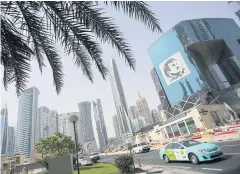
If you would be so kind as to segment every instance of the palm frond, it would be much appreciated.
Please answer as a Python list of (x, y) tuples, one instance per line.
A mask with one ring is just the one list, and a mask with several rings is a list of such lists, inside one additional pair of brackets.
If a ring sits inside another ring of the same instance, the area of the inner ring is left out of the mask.
[(87, 28), (91, 29), (102, 42), (107, 42), (112, 44), (112, 46), (116, 48), (120, 54), (121, 55), (125, 58), (128, 64), (131, 68), (135, 69), (135, 60), (133, 57), (129, 44), (126, 42), (121, 33), (113, 22), (113, 19), (109, 17), (103, 17), (103, 13), (102, 13), (101, 9), (93, 8), (93, 6), (91, 3), (80, 1), (73, 1), (73, 8), (77, 10), (76, 11), (75, 17), (79, 19), (79, 22), (83, 23)]
[(53, 79), (56, 90), (59, 95), (61, 89), (63, 85), (63, 81), (62, 64), (60, 59), (61, 59), (56, 50), (54, 41), (50, 39), (51, 37), (51, 33), (46, 29), (46, 25), (45, 23), (40, 16), (38, 16), (35, 10), (35, 8), (33, 8), (26, 2), (20, 2), (18, 1), (17, 3), (21, 12), (22, 12), (23, 17), (25, 20), (28, 31), (30, 36), (32, 37), (36, 55), (37, 57), (38, 55), (38, 61), (40, 69), (41, 71), (41, 67), (44, 66), (42, 53), (44, 53), (45, 54), (52, 69), (53, 75)]
[(7, 90), (8, 85), (14, 81), (16, 82), (16, 92), (19, 96), (21, 92), (21, 91), (25, 89), (26, 85), (27, 80), (28, 82), (29, 76), (29, 72), (31, 71), (30, 66), (30, 57), (33, 53), (32, 51), (24, 41), (21, 37), (20, 33), (17, 32), (10, 22), (6, 20), (2, 16), (1, 21), (1, 46), (2, 44), (1, 53), (1, 63), (4, 67), (4, 75), (3, 80), (4, 86)]
[(141, 1), (105, 1), (106, 6), (107, 5), (109, 4), (113, 6), (118, 10), (123, 10), (125, 14), (126, 14), (130, 17), (142, 22), (150, 29), (154, 32), (156, 31), (162, 33), (162, 30), (159, 24), (159, 20), (156, 18), (154, 13), (150, 10), (148, 5), (145, 2)]
[[(106, 78), (107, 73), (107, 69), (104, 65), (101, 58), (102, 52), (100, 47), (98, 43), (94, 41), (93, 40), (90, 31), (85, 28), (85, 26), (76, 19), (76, 16), (74, 16), (73, 9), (68, 9), (67, 5), (56, 3), (55, 4), (51, 3), (47, 3), (48, 7), (50, 7), (53, 12), (57, 16), (58, 20), (54, 20), (54, 18), (52, 18), (54, 21), (54, 28), (60, 27), (62, 29), (60, 30), (54, 30), (57, 31), (57, 35), (59, 35), (59, 31), (61, 31), (60, 36), (61, 34), (61, 38), (64, 38), (63, 42), (64, 42), (66, 46), (66, 39), (69, 41), (68, 37), (71, 37), (71, 43), (74, 43), (74, 44), (71, 44), (73, 53), (77, 55), (76, 57), (84, 57), (82, 64), (83, 70), (90, 80), (93, 81), (92, 77), (92, 73), (89, 68), (85, 67), (83, 67), (84, 65), (88, 66), (92, 65), (90, 63), (90, 56), (94, 61), (99, 71), (104, 79)], [(83, 53), (83, 51), (85, 51), (90, 55), (88, 56), (85, 55), (81, 56), (79, 55)], [(80, 43), (80, 47), (76, 47), (75, 44), (76, 43)], [(89, 60), (85, 58), (89, 57)], [(79, 48), (81, 48), (81, 52), (80, 50)]]

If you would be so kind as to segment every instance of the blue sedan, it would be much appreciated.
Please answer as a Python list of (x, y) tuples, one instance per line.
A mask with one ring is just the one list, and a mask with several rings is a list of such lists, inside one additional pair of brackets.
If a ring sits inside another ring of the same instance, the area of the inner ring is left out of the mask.
[(184, 141), (176, 142), (172, 142), (168, 144), (163, 148), (159, 150), (160, 159), (162, 159), (167, 163), (168, 163), (172, 161), (190, 161), (194, 164), (198, 164), (199, 162), (210, 161), (215, 159), (220, 158), (224, 155), (221, 149), (216, 145), (215, 144), (203, 143), (197, 141), (191, 140), (186, 140)]

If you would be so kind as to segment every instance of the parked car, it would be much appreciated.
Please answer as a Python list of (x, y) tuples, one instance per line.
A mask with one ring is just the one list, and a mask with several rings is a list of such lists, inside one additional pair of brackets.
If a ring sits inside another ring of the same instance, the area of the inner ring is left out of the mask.
[(210, 161), (215, 159), (220, 158), (224, 155), (221, 149), (216, 145), (215, 144), (203, 143), (193, 140), (185, 140), (183, 141), (177, 142), (173, 142), (169, 143), (163, 148), (159, 150), (160, 159), (162, 159), (167, 163), (171, 162), (172, 161), (190, 161), (194, 164), (198, 164), (199, 162)]
[(132, 149), (133, 153), (138, 153), (149, 152), (150, 150), (150, 145), (149, 147), (148, 143), (138, 143), (140, 144), (136, 144), (132, 146), (133, 148)]
[(89, 154), (91, 160), (94, 159), (100, 160), (100, 158), (99, 153), (95, 153), (97, 152)]

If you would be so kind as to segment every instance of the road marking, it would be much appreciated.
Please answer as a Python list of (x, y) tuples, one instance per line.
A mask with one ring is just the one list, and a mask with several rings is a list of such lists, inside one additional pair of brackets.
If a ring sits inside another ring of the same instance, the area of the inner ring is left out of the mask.
[(240, 153), (224, 153), (224, 155), (240, 155)]
[[(154, 156), (146, 157), (142, 156), (144, 157), (141, 156), (140, 158), (146, 158), (144, 159), (149, 158), (153, 158), (158, 157), (160, 156)], [(137, 157), (136, 156), (136, 158), (137, 158)]]
[(224, 170), (222, 169), (210, 168), (202, 168), (200, 169), (207, 170), (220, 171)]
[(174, 168), (172, 167), (176, 168), (185, 169), (189, 169), (193, 167), (185, 167), (181, 166), (167, 165), (151, 165), (149, 166), (156, 167), (160, 167), (165, 168), (163, 167)]
[(240, 146), (240, 144), (236, 144), (232, 145), (225, 145), (219, 147), (223, 147), (236, 146)]

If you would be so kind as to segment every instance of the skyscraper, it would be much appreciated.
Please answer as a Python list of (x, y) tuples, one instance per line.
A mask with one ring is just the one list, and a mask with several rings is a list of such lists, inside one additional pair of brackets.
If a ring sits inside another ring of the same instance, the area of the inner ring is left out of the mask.
[(6, 103), (4, 107), (1, 111), (1, 155), (5, 155), (7, 154), (7, 150), (8, 136), (8, 114), (7, 107)]
[(13, 155), (15, 151), (15, 131), (14, 127), (10, 126), (8, 128), (8, 139), (7, 154), (9, 155)]
[(132, 137), (132, 129), (129, 117), (128, 108), (124, 93), (123, 88), (118, 70), (114, 59), (111, 59), (109, 62), (109, 74), (110, 82), (114, 100), (115, 105), (117, 113), (117, 120), (118, 120), (120, 136), (122, 136), (124, 140), (125, 139)]
[(152, 109), (151, 112), (151, 113), (154, 123), (155, 125), (155, 123), (159, 123), (160, 122), (160, 118), (158, 114), (158, 111), (156, 109)]
[(173, 111), (174, 110), (170, 107), (168, 99), (166, 96), (166, 94), (163, 88), (160, 80), (157, 73), (155, 68), (153, 68), (150, 73), (156, 90), (161, 103), (160, 104), (158, 108), (159, 112), (161, 110), (167, 111), (165, 113), (166, 119), (169, 119), (171, 116), (170, 112), (171, 114)]
[(138, 93), (139, 97), (136, 101), (136, 106), (137, 104), (138, 111), (140, 115), (141, 116), (145, 118), (147, 125), (150, 125), (154, 123), (150, 111), (147, 101), (145, 97), (141, 97), (140, 93)]
[(56, 110), (51, 110), (50, 113), (50, 134), (52, 135), (57, 132), (58, 132), (59, 127), (58, 118), (58, 114)]
[(34, 144), (38, 141), (37, 130), (38, 127), (37, 118), (38, 101), (39, 91), (36, 87), (32, 87), (23, 91), (19, 99), (18, 116), (17, 123), (16, 144), (16, 152), (22, 154), (23, 154), (27, 157), (29, 157), (30, 153), (34, 148)]
[(50, 130), (50, 111), (48, 107), (42, 106), (38, 109), (38, 118), (39, 122), (38, 123), (38, 130), (37, 134), (38, 140), (41, 138), (46, 138), (50, 136), (51, 135)]
[(163, 108), (165, 114), (169, 114), (173, 117), (183, 113), (191, 108), (201, 104), (228, 103), (236, 113), (240, 115), (240, 107), (239, 103), (240, 97), (239, 93), (240, 75), (240, 52), (238, 39), (240, 38), (240, 28), (233, 19), (219, 18), (205, 18), (203, 19), (195, 19), (182, 21), (177, 24), (152, 44), (148, 50), (148, 52), (154, 65), (154, 68), (164, 90), (168, 102), (171, 109)]
[(97, 103), (93, 102), (93, 106), (94, 114), (96, 125), (97, 131), (99, 142), (100, 149), (103, 149), (107, 147), (108, 142), (108, 138), (107, 134), (106, 127), (104, 119), (103, 112), (102, 108), (101, 101), (100, 99), (97, 99)]
[(130, 106), (129, 109), (129, 118), (132, 119), (137, 119), (139, 116), (139, 112), (138, 114), (137, 107), (135, 106)]
[(118, 124), (118, 119), (117, 115), (115, 115), (112, 117), (113, 121), (114, 131), (117, 138), (119, 138), (121, 136), (120, 131), (119, 122)]
[(59, 132), (71, 137), (73, 141), (74, 140), (75, 142), (75, 137), (74, 132), (73, 123), (69, 121), (69, 117), (72, 115), (76, 115), (78, 118), (78, 120), (76, 124), (76, 130), (78, 142), (82, 145), (83, 145), (83, 139), (84, 133), (82, 127), (82, 123), (80, 119), (80, 113), (78, 112), (67, 112), (69, 113), (64, 113), (59, 115), (58, 118), (59, 127), (58, 132)]
[(96, 141), (94, 135), (92, 122), (91, 113), (91, 102), (87, 101), (86, 101), (78, 104), (80, 115), (80, 120), (79, 120), (82, 126), (84, 134), (84, 136), (83, 141), (84, 139), (83, 145), (84, 149), (88, 152), (92, 152), (97, 150), (97, 146)]

